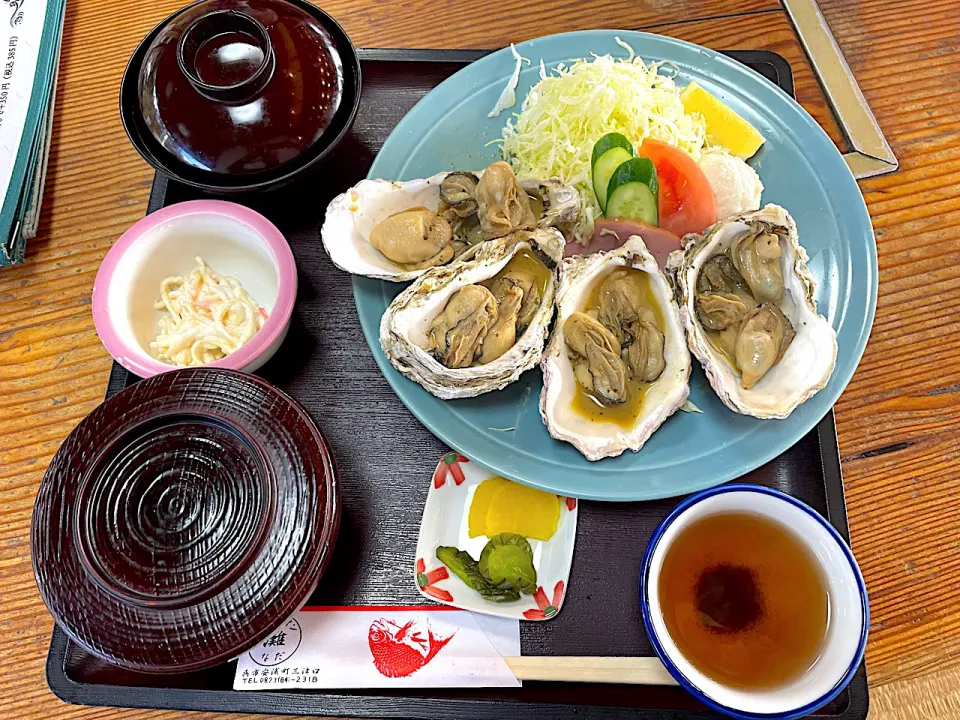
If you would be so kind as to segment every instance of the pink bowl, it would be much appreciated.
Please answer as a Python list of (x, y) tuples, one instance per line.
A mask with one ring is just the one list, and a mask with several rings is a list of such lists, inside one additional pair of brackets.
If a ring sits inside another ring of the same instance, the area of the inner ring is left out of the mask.
[(248, 343), (235, 352), (209, 366), (253, 372), (271, 358), (286, 337), (297, 291), (297, 275), (293, 255), (283, 235), (269, 220), (253, 210), (231, 202), (211, 200), (201, 200), (175, 204), (152, 213), (133, 225), (116, 241), (99, 268), (92, 293), (92, 308), (96, 329), (106, 349), (123, 366), (142, 378), (177, 369), (157, 359), (150, 347), (158, 332), (158, 321), (162, 314), (152, 306), (159, 295), (161, 281), (171, 275), (187, 275), (196, 265), (195, 258), (199, 256), (218, 273), (236, 277), (250, 294), (268, 313), (267, 321)]

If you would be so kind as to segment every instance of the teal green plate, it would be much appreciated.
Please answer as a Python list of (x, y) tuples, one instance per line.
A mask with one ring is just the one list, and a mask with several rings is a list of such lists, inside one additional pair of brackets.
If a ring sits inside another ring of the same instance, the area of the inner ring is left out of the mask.
[[(506, 389), (467, 400), (441, 401), (395, 371), (381, 352), (378, 336), (381, 314), (404, 285), (357, 277), (354, 281), (355, 302), (366, 339), (388, 382), (415, 416), (445, 443), (502, 476), (564, 495), (610, 501), (646, 500), (685, 494), (737, 478), (775, 458), (808, 433), (831, 408), (851, 378), (863, 353), (874, 317), (877, 288), (877, 256), (871, 221), (856, 182), (830, 138), (796, 102), (756, 72), (714, 51), (670, 38), (636, 32), (595, 30), (544, 37), (517, 45), (518, 53), (534, 62), (521, 73), (517, 107), (538, 78), (540, 57), (548, 67), (594, 53), (626, 54), (614, 41), (615, 34), (630, 44), (645, 61), (669, 61), (677, 67), (680, 84), (694, 80), (727, 103), (762, 132), (767, 142), (752, 161), (764, 184), (763, 202), (783, 204), (794, 216), (817, 283), (817, 306), (837, 330), (839, 350), (836, 369), (828, 385), (784, 420), (759, 420), (730, 412), (714, 394), (698, 366), (691, 377), (691, 400), (703, 414), (677, 412), (651, 438), (641, 451), (590, 463), (570, 445), (550, 438), (537, 409), (542, 382), (539, 370), (532, 370)], [(498, 158), (498, 148), (488, 142), (497, 138), (512, 110), (492, 119), (487, 117), (515, 65), (509, 49), (501, 50), (466, 67), (425, 96), (394, 129), (371, 168), (370, 177), (403, 180), (429, 176), (444, 170), (483, 167)]]

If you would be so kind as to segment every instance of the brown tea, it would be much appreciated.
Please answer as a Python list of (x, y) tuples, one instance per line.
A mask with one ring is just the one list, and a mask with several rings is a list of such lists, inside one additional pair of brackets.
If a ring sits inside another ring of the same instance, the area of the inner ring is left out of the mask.
[(659, 601), (667, 631), (685, 658), (703, 674), (726, 686), (744, 689), (760, 689), (779, 686), (803, 674), (817, 661), (826, 632), (830, 611), (828, 590), (813, 557), (792, 533), (774, 522), (753, 514), (736, 512), (711, 515), (696, 521), (681, 531), (667, 550), (659, 576)]

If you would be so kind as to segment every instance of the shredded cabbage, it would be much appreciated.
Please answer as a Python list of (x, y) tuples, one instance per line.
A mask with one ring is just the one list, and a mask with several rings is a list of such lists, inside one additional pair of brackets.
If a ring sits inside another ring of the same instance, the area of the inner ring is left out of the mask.
[[(522, 62), (526, 62), (530, 65), (530, 60), (519, 55), (514, 45), (512, 43), (510, 47), (515, 60), (515, 68), (507, 84), (504, 88), (494, 108), (488, 113), (488, 117), (497, 117), (502, 111), (514, 106), (516, 102), (515, 90), (518, 85)], [(541, 61), (541, 73), (543, 73), (543, 66)]]
[(578, 60), (568, 67), (559, 64), (552, 74), (543, 78), (532, 88), (523, 102), (520, 113), (511, 118), (502, 132), (501, 152), (520, 177), (558, 178), (576, 188), (580, 194), (581, 214), (573, 233), (578, 241), (587, 243), (600, 210), (592, 189), (590, 160), (594, 143), (607, 132), (621, 132), (637, 146), (648, 136), (676, 145), (697, 160), (705, 141), (705, 126), (700, 115), (686, 115), (680, 97), (680, 91), (673, 79), (657, 72), (662, 63), (645, 64), (626, 43), (617, 38), (617, 43), (629, 51), (628, 58), (616, 59), (609, 54)]

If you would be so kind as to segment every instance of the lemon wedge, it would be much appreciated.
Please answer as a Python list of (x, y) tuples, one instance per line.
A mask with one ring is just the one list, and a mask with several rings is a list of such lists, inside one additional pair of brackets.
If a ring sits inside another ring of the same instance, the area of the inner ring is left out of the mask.
[(483, 535), (491, 537), (503, 533), (514, 533), (525, 537), (546, 541), (556, 532), (560, 513), (560, 502), (557, 495), (516, 483), (501, 477), (492, 477), (482, 482), (475, 492), (468, 515), (468, 531), (471, 538)]
[(699, 113), (705, 122), (707, 139), (710, 144), (725, 148), (734, 155), (746, 160), (756, 153), (765, 140), (761, 134), (748, 122), (717, 98), (692, 81), (680, 94), (681, 101), (687, 114)]

